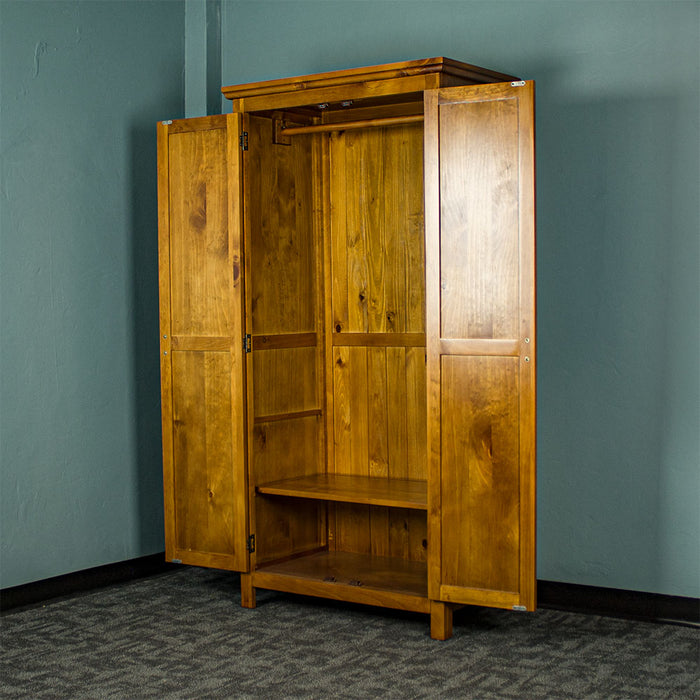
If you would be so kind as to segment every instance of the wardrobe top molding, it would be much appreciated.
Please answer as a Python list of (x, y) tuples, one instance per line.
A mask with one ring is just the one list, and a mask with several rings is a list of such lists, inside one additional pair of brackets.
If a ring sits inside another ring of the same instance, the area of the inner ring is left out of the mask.
[(367, 106), (408, 102), (422, 100), (421, 94), (424, 90), (462, 85), (515, 81), (520, 78), (443, 57), (431, 58), (336, 71), (223, 87), (222, 94), (232, 102), (233, 112), (249, 112), (297, 108), (305, 108), (320, 113), (342, 109), (352, 106)]

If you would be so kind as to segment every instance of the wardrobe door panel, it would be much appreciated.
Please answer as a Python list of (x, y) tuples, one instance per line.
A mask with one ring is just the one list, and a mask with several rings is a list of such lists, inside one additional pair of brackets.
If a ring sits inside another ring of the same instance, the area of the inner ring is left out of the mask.
[(244, 571), (249, 567), (246, 549), (245, 425), (243, 351), (239, 128), (241, 119), (235, 114), (158, 124), (160, 306), (163, 451), (167, 560)]
[(534, 609), (535, 603), (535, 386), (534, 189), (534, 84), (520, 82), (440, 89), (425, 92), (425, 131), (429, 490), (429, 597), (448, 602)]

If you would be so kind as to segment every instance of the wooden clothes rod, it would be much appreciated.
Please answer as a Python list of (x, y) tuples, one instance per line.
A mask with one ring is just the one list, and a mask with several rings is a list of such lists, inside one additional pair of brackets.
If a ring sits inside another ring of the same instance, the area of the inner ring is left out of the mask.
[(290, 136), (295, 135), (319, 132), (341, 131), (353, 129), (360, 129), (374, 127), (381, 127), (423, 122), (424, 118), (423, 115), (411, 115), (404, 116), (359, 120), (354, 121), (333, 123), (284, 128), (280, 130), (281, 134)]

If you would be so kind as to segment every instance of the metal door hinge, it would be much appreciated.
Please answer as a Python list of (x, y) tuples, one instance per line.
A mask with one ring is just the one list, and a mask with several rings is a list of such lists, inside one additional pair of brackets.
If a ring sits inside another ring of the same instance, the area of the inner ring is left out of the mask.
[(514, 611), (521, 612), (526, 612), (527, 610), (526, 606), (520, 605), (513, 605), (512, 608)]
[(246, 548), (249, 553), (254, 553), (255, 551), (255, 534), (250, 534), (247, 539)]
[(239, 137), (239, 141), (241, 150), (246, 151), (248, 150), (248, 133), (247, 131), (243, 131), (240, 135)]
[(511, 87), (521, 87), (526, 85), (526, 81), (515, 81), (511, 82)]
[(252, 339), (250, 334), (246, 334), (244, 337), (243, 341), (243, 345), (244, 353), (250, 353), (252, 350)]

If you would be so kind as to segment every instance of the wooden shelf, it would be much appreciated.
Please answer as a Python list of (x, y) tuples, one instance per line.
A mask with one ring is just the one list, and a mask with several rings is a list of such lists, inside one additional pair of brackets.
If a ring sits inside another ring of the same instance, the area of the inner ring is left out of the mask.
[(339, 600), (429, 613), (429, 601), (427, 595), (427, 566), (425, 562), (418, 562), (386, 557), (376, 557), (344, 552), (324, 551), (263, 566), (253, 573), (253, 586), (305, 595), (311, 595)]
[(352, 503), (422, 510), (427, 510), (427, 485), (425, 481), (344, 475), (326, 474), (317, 474), (267, 483), (257, 487), (257, 491), (263, 494)]

